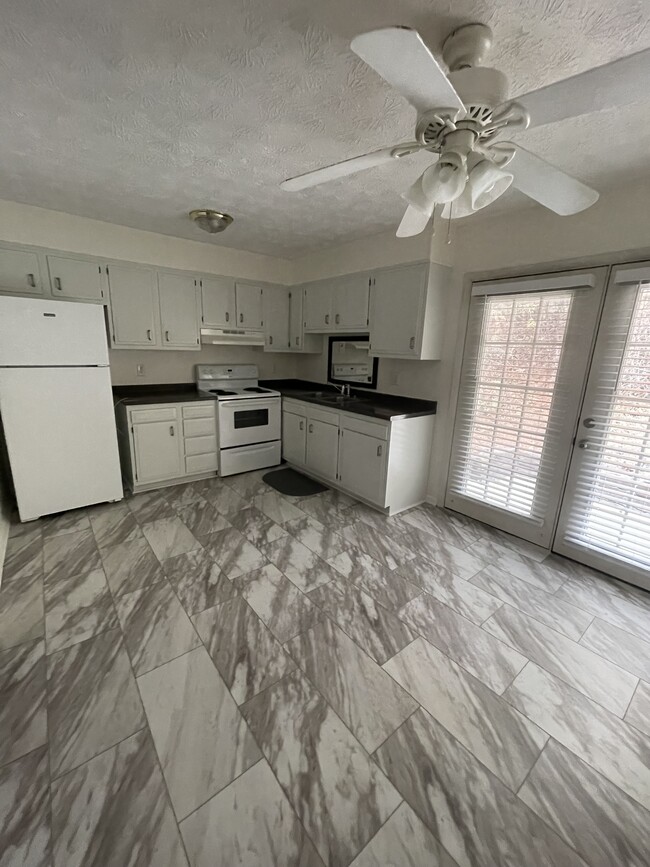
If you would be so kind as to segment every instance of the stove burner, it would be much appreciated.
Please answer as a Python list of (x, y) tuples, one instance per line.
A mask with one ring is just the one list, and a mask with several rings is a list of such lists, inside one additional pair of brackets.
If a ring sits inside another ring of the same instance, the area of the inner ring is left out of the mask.
[(212, 393), (216, 395), (221, 396), (235, 395), (236, 393), (237, 392), (228, 390), (220, 389), (209, 389), (210, 393)]
[(242, 389), (247, 392), (260, 393), (269, 393), (269, 389), (264, 388), (257, 386), (259, 387), (249, 387)]

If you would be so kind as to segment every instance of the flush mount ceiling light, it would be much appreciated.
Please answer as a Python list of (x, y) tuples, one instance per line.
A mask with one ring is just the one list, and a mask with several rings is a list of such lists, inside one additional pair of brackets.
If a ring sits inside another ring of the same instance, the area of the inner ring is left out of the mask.
[(196, 209), (189, 212), (189, 217), (202, 229), (207, 232), (212, 234), (224, 231), (233, 221), (233, 217), (225, 213), (210, 209)]

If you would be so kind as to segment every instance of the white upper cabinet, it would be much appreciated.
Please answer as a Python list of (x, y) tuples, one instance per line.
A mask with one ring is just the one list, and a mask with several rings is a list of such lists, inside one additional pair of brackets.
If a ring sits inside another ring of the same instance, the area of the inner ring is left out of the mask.
[(337, 278), (333, 283), (333, 331), (368, 331), (369, 290), (371, 279), (367, 274), (361, 273)]
[(263, 326), (263, 305), (262, 298), (263, 294), (262, 289), (259, 285), (236, 282), (235, 287), (236, 298), (237, 320), (236, 327), (253, 330), (262, 330)]
[(303, 305), (304, 321), (304, 331), (325, 333), (333, 329), (332, 309), (333, 305), (333, 287), (331, 281), (320, 281), (306, 285)]
[(202, 325), (207, 328), (231, 328), (236, 327), (236, 311), (235, 282), (234, 278), (215, 276), (201, 276), (200, 281), (202, 304)]
[(290, 291), (288, 287), (282, 286), (268, 286), (263, 289), (263, 313), (265, 344), (265, 351), (274, 352), (286, 352), (290, 350), (289, 333), (290, 305)]
[(63, 256), (53, 256), (48, 255), (47, 260), (52, 294), (54, 298), (89, 301), (105, 303), (105, 293), (104, 278), (101, 265), (95, 261)]
[(440, 359), (442, 349), (444, 296), (448, 283), (449, 268), (427, 263), (419, 263), (380, 270), (374, 273), (370, 293), (370, 352), (371, 356), (400, 357), (435, 360)]
[(36, 252), (20, 250), (15, 250), (0, 248), (0, 291), (16, 294), (35, 295), (41, 295), (46, 294), (41, 276), (39, 261), (39, 256)]
[(156, 280), (156, 272), (152, 269), (132, 266), (110, 265), (107, 269), (110, 300), (112, 346), (116, 348), (132, 349), (139, 348), (160, 348), (158, 304)]
[(199, 329), (200, 315), (200, 304), (198, 280), (190, 275), (158, 272), (158, 280), (162, 343), (163, 348), (184, 349), (200, 349)]

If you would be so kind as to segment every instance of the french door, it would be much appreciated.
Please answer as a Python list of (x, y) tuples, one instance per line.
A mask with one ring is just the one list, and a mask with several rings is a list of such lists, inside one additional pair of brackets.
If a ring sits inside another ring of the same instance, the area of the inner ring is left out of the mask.
[(511, 280), (477, 283), (473, 285), (446, 500), (446, 506), (540, 545), (550, 547), (569, 461), (573, 437), (586, 376), (588, 362), (602, 302), (607, 269), (601, 268)]
[(554, 546), (557, 552), (650, 590), (650, 263), (615, 267), (610, 279), (581, 414)]

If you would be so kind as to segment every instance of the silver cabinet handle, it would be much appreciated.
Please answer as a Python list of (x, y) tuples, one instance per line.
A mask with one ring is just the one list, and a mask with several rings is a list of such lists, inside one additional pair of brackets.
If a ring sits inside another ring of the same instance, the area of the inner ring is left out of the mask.
[(335, 324), (340, 324), (340, 315), (337, 313), (335, 316)]
[(311, 433), (313, 433), (314, 427), (313, 429), (313, 424), (310, 424), (308, 428), (308, 432)]
[(272, 345), (273, 343), (273, 337), (271, 334), (269, 337), (269, 345)]
[(27, 282), (29, 287), (34, 288), (36, 287), (36, 283), (34, 274), (32, 273), (28, 273), (27, 276)]
[(304, 430), (304, 421), (300, 421), (299, 424), (299, 430)]
[(240, 323), (243, 323), (244, 321), (244, 314), (242, 313), (240, 313), (239, 318)]
[(229, 322), (230, 318), (230, 316), (229, 312), (226, 312), (225, 315), (225, 321), (228, 322)]
[(170, 334), (169, 330), (166, 330), (165, 333), (165, 338), (166, 342), (170, 342), (170, 338), (169, 334)]
[(172, 426), (171, 424), (169, 429), (170, 433), (170, 436), (175, 436), (175, 432), (173, 424)]
[(578, 442), (578, 448), (585, 450), (591, 448), (590, 442), (588, 440), (584, 439)]
[(147, 329), (147, 339), (150, 341), (152, 341), (152, 331), (151, 329)]
[(62, 291), (62, 285), (61, 280), (59, 277), (55, 277), (54, 280), (54, 285), (56, 290), (61, 291)]
[(409, 343), (409, 347), (410, 349), (414, 349), (415, 343), (415, 337), (411, 337)]
[(584, 419), (583, 424), (584, 427), (590, 429), (596, 427), (596, 421), (593, 417), (589, 417)]
[(325, 316), (325, 324), (327, 324), (328, 325), (330, 320), (330, 316), (331, 315), (327, 314)]
[(383, 452), (383, 450), (382, 445), (378, 445), (377, 448), (377, 456), (381, 456)]

